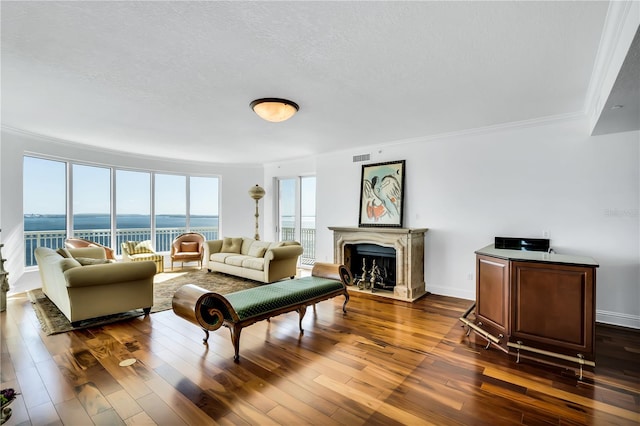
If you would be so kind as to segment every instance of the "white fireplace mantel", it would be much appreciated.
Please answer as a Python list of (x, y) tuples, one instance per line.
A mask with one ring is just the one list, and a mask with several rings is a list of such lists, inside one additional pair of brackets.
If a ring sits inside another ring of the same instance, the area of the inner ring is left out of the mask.
[(348, 253), (345, 254), (345, 246), (357, 244), (374, 244), (386, 247), (393, 247), (396, 251), (396, 282), (393, 292), (376, 290), (375, 294), (396, 299), (408, 301), (414, 301), (426, 293), (424, 278), (424, 235), (428, 229), (422, 228), (338, 227), (328, 227), (334, 233), (334, 263), (343, 264), (352, 269), (357, 265), (351, 265), (351, 260)]

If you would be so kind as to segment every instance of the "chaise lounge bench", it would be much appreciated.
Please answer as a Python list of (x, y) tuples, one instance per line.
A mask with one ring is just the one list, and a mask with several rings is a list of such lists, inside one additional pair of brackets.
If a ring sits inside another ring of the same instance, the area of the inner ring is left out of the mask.
[(350, 271), (343, 265), (324, 263), (315, 263), (311, 276), (282, 281), (224, 295), (217, 294), (192, 284), (185, 285), (176, 291), (172, 300), (172, 307), (175, 314), (201, 327), (205, 333), (204, 344), (208, 343), (209, 331), (215, 331), (222, 326), (229, 328), (234, 349), (234, 361), (238, 361), (240, 336), (243, 328), (262, 320), (293, 311), (298, 312), (300, 333), (303, 333), (302, 320), (306, 312), (306, 307), (340, 295), (345, 297), (342, 309), (346, 314), (346, 305), (349, 300), (346, 284), (353, 282)]

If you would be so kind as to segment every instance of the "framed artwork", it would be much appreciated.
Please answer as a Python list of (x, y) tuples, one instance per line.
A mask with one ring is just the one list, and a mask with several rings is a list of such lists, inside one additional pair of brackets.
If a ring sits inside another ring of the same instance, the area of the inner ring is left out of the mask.
[(363, 165), (362, 169), (359, 220), (359, 227), (402, 227), (403, 223), (405, 160), (400, 161)]

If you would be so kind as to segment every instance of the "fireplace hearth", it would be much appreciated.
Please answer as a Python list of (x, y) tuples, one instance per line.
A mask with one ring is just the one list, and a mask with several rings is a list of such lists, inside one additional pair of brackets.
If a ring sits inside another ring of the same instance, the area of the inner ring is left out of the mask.
[[(370, 289), (373, 293), (376, 289), (393, 291), (396, 279), (396, 252), (394, 248), (382, 246), (375, 244), (363, 243), (361, 244), (347, 244), (344, 246), (345, 258), (351, 259), (352, 271), (356, 284), (360, 290)], [(362, 265), (360, 269), (357, 269), (358, 265)]]
[(328, 227), (334, 234), (334, 261), (348, 266), (354, 277), (354, 284), (349, 290), (371, 292), (381, 296), (408, 301), (413, 301), (426, 294), (424, 278), (424, 235), (428, 229), (402, 228), (359, 228)]

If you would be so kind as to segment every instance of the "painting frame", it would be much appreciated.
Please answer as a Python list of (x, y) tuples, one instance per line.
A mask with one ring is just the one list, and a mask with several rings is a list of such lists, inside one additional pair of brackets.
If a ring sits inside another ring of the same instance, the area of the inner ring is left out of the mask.
[(362, 169), (360, 186), (359, 227), (386, 227), (403, 228), (405, 180), (405, 166), (406, 160), (400, 160), (362, 165)]

